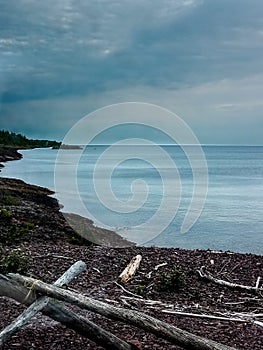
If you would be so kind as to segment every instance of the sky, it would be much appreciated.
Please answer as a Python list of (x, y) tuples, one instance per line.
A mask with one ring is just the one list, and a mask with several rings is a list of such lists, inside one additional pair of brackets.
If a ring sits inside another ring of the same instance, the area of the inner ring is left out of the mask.
[(71, 0), (0, 0), (0, 128), (18, 132), (30, 137), (62, 140), (67, 132), (80, 118), (93, 111), (111, 104), (136, 101), (155, 104), (168, 109), (180, 116), (191, 128), (202, 144), (262, 144), (263, 126), (263, 0)]

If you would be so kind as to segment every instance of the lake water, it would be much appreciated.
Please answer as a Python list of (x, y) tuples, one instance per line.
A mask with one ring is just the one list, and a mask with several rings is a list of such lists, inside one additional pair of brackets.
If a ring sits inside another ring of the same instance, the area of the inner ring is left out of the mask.
[[(148, 237), (143, 244), (147, 246), (176, 247), (195, 249), (204, 249), (227, 250), (249, 253), (263, 254), (263, 146), (204, 146), (203, 150), (208, 164), (208, 192), (203, 210), (199, 218), (187, 233), (179, 233), (191, 201), (194, 188), (193, 173), (189, 161), (179, 146), (164, 146), (163, 150), (173, 159), (174, 166), (164, 160), (163, 164), (149, 146), (135, 146), (136, 157), (126, 157), (128, 153), (124, 146), (115, 153), (107, 154), (107, 161), (103, 162), (100, 157), (107, 151), (107, 146), (88, 146), (82, 155), (75, 174), (79, 196), (72, 189), (72, 163), (76, 158), (77, 150), (64, 150), (63, 171), (58, 179), (60, 192), (57, 196), (64, 206), (64, 211), (78, 213), (92, 218), (96, 224), (114, 229), (123, 236), (136, 241), (135, 237)], [(23, 159), (6, 163), (0, 176), (19, 178), (29, 183), (55, 189), (54, 180), (54, 167), (58, 151), (49, 149), (22, 150)], [(169, 225), (158, 235), (151, 236), (151, 232), (158, 232), (173, 213), (176, 215)], [(160, 204), (164, 208), (159, 219), (151, 222), (152, 217), (159, 210)], [(176, 178), (176, 168), (181, 182), (181, 195), (180, 185)], [(149, 159), (158, 165), (157, 170), (151, 165)], [(132, 190), (139, 192), (138, 198), (133, 196)], [(131, 188), (139, 178), (138, 187)], [(94, 170), (96, 170), (96, 182), (94, 187)], [(79, 197), (84, 205), (79, 207)], [(163, 188), (165, 182), (166, 189), (165, 195)], [(178, 212), (175, 208), (178, 199)], [(201, 197), (203, 189), (197, 194)]]

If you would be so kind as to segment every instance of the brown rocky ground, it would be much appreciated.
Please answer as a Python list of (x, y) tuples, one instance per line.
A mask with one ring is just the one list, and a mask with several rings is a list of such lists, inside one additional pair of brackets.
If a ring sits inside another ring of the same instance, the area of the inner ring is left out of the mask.
[[(0, 147), (0, 162), (4, 162), (14, 160), (18, 160), (22, 158), (22, 154), (19, 153), (16, 148), (2, 147)], [(0, 168), (3, 167), (3, 164), (0, 163)]]
[[(89, 244), (75, 234), (65, 220), (55, 199), (48, 196), (51, 192), (46, 189), (28, 185), (21, 181), (1, 178), (0, 183), (0, 235), (2, 254), (2, 261), (13, 249), (17, 249), (28, 258), (29, 268), (26, 274), (49, 282), (53, 281), (73, 263), (80, 259), (87, 263), (87, 271), (74, 280), (70, 287), (100, 300), (107, 300), (114, 305), (137, 309), (190, 332), (244, 350), (259, 350), (263, 348), (263, 329), (250, 321), (244, 322), (222, 321), (199, 318), (181, 317), (163, 312), (167, 305), (154, 306), (148, 305), (145, 300), (150, 299), (173, 305), (167, 308), (186, 312), (214, 314), (240, 313), (263, 314), (263, 296), (216, 285), (200, 278), (197, 271), (201, 266), (205, 266), (215, 277), (241, 284), (254, 285), (259, 276), (263, 277), (263, 257), (251, 254), (240, 254), (228, 252), (215, 252), (211, 251), (136, 247), (120, 248), (103, 247)], [(4, 350), (10, 349), (101, 349), (97, 345), (63, 326), (39, 315), (34, 322), (20, 331), (4, 346)], [(142, 349), (181, 349), (168, 342), (146, 333), (142, 330), (113, 321), (86, 311), (80, 310), (80, 314), (84, 315), (101, 326), (128, 341), (136, 340)], [(138, 254), (142, 254), (142, 262), (134, 278), (125, 285), (125, 289), (144, 297), (143, 301), (124, 299), (125, 293), (114, 283), (131, 258)], [(24, 308), (13, 301), (0, 296), (0, 329), (8, 325)], [(166, 290), (162, 290), (165, 282), (162, 278), (169, 277), (174, 269), (179, 271), (172, 287), (168, 285)], [(87, 231), (94, 236), (98, 231), (89, 220), (89, 225)], [(163, 263), (168, 263), (156, 272), (153, 267)], [(107, 230), (104, 235), (115, 235)]]
[(46, 242), (51, 241), (54, 243), (58, 241), (65, 240), (74, 243), (88, 244), (89, 243), (77, 235), (65, 219), (66, 216), (69, 222), (74, 223), (74, 227), (78, 226), (78, 230), (87, 240), (105, 245), (125, 246), (129, 243), (113, 232), (108, 230), (98, 228), (94, 226), (92, 221), (75, 214), (62, 214), (60, 211), (60, 206), (55, 198), (50, 197), (53, 193), (49, 189), (27, 184), (20, 180), (4, 178), (0, 178), (0, 205), (2, 209), (0, 213), (0, 222), (1, 228), (0, 241), (6, 244), (23, 242), (27, 241), (32, 242)]

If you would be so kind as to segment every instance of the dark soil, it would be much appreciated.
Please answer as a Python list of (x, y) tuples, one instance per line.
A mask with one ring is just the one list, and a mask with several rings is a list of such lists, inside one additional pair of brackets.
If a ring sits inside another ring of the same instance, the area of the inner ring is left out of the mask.
[[(215, 277), (236, 283), (254, 286), (259, 276), (263, 277), (263, 257), (251, 254), (242, 254), (227, 252), (215, 252), (211, 251), (136, 247), (120, 248), (103, 247), (89, 243), (75, 234), (59, 210), (59, 206), (56, 200), (48, 195), (53, 193), (47, 189), (29, 185), (21, 181), (1, 178), (0, 183), (0, 234), (2, 254), (2, 260), (12, 251), (17, 249), (28, 258), (29, 264), (27, 275), (51, 282), (58, 278), (71, 264), (80, 259), (87, 263), (87, 271), (74, 280), (70, 287), (97, 299), (109, 302), (113, 305), (139, 310), (195, 334), (244, 350), (261, 350), (263, 346), (263, 328), (255, 325), (249, 320), (245, 322), (222, 321), (199, 318), (181, 317), (163, 312), (162, 310), (174, 310), (186, 312), (220, 315), (234, 313), (263, 314), (263, 296), (237, 290), (232, 290), (201, 279), (197, 271), (202, 266), (206, 266), (207, 270)], [(4, 346), (4, 350), (53, 349), (102, 349), (94, 343), (59, 324), (39, 314), (32, 323), (21, 330)], [(182, 349), (168, 342), (134, 327), (99, 316), (93, 313), (73, 308), (89, 319), (127, 341), (134, 342), (140, 349)], [(122, 271), (133, 257), (138, 254), (142, 254), (142, 261), (135, 277), (124, 285), (126, 289), (147, 299), (162, 301), (166, 305), (152, 306), (142, 301), (122, 298), (126, 295), (115, 282)], [(13, 301), (4, 297), (0, 297), (0, 330), (8, 325), (25, 308)], [(116, 234), (96, 228), (88, 219), (88, 228), (93, 236), (100, 232), (102, 241), (108, 235)], [(180, 281), (175, 280), (171, 284), (171, 274), (175, 269)], [(156, 271), (153, 267), (163, 263), (168, 263)]]

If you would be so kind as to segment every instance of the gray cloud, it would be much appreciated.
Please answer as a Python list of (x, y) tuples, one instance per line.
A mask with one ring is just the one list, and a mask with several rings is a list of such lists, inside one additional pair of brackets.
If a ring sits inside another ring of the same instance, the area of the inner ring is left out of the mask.
[[(74, 119), (94, 107), (101, 107), (105, 101), (105, 96), (111, 96), (111, 103), (130, 98), (154, 102), (160, 96), (170, 105), (170, 96), (181, 91), (187, 91), (193, 100), (188, 99), (188, 103), (196, 103), (199, 107), (203, 102), (203, 110), (207, 113), (225, 113), (234, 114), (239, 107), (232, 101), (231, 96), (235, 99), (235, 92), (228, 90), (229, 98), (224, 93), (225, 86), (217, 83), (226, 79), (237, 81), (261, 74), (263, 70), (263, 22), (261, 16), (263, 5), (261, 0), (157, 0), (105, 0), (101, 1), (71, 0), (42, 1), (34, 0), (0, 0), (0, 120), (2, 124), (11, 128), (17, 127), (19, 119), (24, 121), (24, 131), (32, 133), (37, 129), (48, 134), (48, 127), (58, 128), (57, 135), (61, 135)], [(214, 93), (215, 101), (212, 112), (210, 104), (191, 95), (189, 88), (194, 87), (196, 92), (210, 83), (218, 87)], [(262, 110), (262, 105), (258, 104), (250, 93), (242, 98), (258, 116)], [(59, 104), (77, 100), (80, 104), (66, 110)], [(262, 87), (262, 80), (257, 81), (258, 86)], [(126, 92), (120, 98), (121, 90)], [(56, 121), (46, 122), (55, 117)], [(43, 106), (41, 111), (36, 106)], [(69, 114), (75, 112), (74, 118)], [(20, 107), (23, 112), (18, 113)]]

